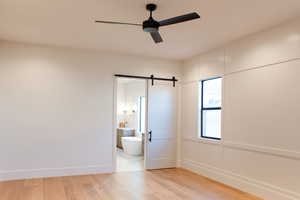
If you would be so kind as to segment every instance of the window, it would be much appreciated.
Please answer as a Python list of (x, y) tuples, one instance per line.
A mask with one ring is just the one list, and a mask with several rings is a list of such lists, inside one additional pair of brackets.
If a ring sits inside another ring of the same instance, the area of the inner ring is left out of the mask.
[(146, 115), (145, 117), (146, 112), (145, 114), (146, 105), (145, 98), (144, 96), (140, 96), (138, 100), (139, 109), (138, 118), (138, 129), (140, 133), (144, 133), (145, 131), (145, 121), (146, 123), (145, 119)]
[(212, 78), (214, 79), (210, 79), (201, 81), (201, 124), (200, 122), (201, 128), (201, 137), (204, 138), (215, 139), (220, 140), (221, 138), (221, 110), (222, 88), (222, 78)]

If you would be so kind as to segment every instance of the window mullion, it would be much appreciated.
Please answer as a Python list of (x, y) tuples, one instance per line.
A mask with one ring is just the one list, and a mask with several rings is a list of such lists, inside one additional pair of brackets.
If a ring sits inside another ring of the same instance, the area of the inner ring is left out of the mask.
[(220, 110), (223, 108), (219, 107), (203, 107), (202, 110)]

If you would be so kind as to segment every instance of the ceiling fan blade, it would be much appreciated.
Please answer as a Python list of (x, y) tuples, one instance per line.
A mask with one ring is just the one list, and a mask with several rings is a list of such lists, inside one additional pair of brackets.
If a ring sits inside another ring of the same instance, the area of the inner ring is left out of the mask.
[(191, 13), (183, 15), (168, 19), (164, 20), (163, 20), (159, 22), (160, 26), (164, 26), (174, 24), (183, 22), (192, 20), (200, 18), (200, 17), (196, 12), (192, 12), (194, 13)]
[(127, 23), (120, 22), (106, 21), (102, 21), (96, 20), (95, 23), (99, 23), (112, 24), (128, 25), (141, 26), (143, 25), (141, 24)]
[(151, 33), (152, 39), (153, 39), (155, 43), (159, 43), (164, 41), (163, 40), (159, 32), (151, 32), (150, 35)]

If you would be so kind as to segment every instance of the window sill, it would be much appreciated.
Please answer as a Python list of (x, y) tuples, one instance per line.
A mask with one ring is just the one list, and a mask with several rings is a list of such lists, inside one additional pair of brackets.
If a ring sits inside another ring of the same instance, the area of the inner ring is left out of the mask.
[(216, 145), (222, 145), (223, 141), (222, 143), (222, 140), (217, 140), (205, 138), (182, 138), (183, 140), (196, 142), (199, 143), (209, 144)]

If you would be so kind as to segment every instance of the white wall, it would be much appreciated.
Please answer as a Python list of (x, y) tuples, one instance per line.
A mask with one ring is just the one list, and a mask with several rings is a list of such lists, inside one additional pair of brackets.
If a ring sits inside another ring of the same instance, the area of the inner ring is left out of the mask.
[(137, 131), (138, 129), (138, 98), (141, 96), (145, 96), (146, 89), (146, 85), (144, 80), (139, 80), (131, 82), (130, 82), (125, 85), (126, 103), (129, 107), (130, 108), (135, 108), (135, 113), (129, 116), (128, 121), (128, 126), (136, 129)]
[[(139, 111), (138, 104), (138, 100), (140, 96), (145, 96), (146, 90), (146, 84), (145, 80), (143, 80), (133, 79), (128, 81), (122, 82), (122, 77), (118, 83), (118, 100), (117, 98), (118, 104), (118, 122), (123, 121), (124, 121), (128, 122), (127, 127), (132, 128), (138, 130), (138, 115)], [(128, 114), (124, 114), (123, 110), (126, 109)], [(135, 110), (135, 112), (134, 113), (131, 111)]]
[(126, 119), (126, 115), (125, 117), (124, 110), (126, 105), (125, 88), (125, 84), (118, 81), (117, 84), (117, 126), (119, 127), (120, 122), (124, 122)]
[[(184, 63), (184, 73), (182, 89), (182, 128), (181, 163), (182, 167), (189, 169), (243, 190), (271, 200), (300, 199), (300, 130), (299, 126), (300, 112), (300, 86), (299, 82), (300, 68), (300, 18), (261, 33), (254, 34), (202, 55), (194, 57)], [(223, 82), (223, 89), (222, 138), (221, 142), (212, 141), (198, 138), (198, 80), (221, 75), (224, 77)]]
[(0, 180), (16, 179), (30, 177), (53, 176), (99, 172), (109, 172), (113, 170), (113, 140), (112, 136), (113, 126), (113, 97), (114, 73), (120, 73), (136, 75), (154, 75), (166, 77), (180, 76), (179, 63), (166, 60), (120, 55), (115, 55), (89, 51), (46, 47), (5, 42), (0, 42), (0, 136)]

